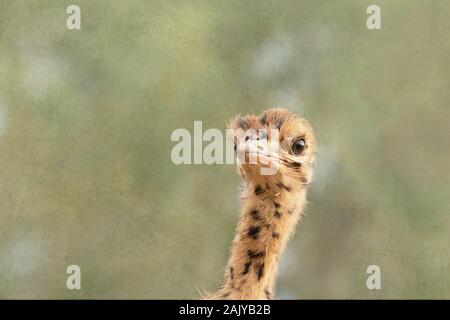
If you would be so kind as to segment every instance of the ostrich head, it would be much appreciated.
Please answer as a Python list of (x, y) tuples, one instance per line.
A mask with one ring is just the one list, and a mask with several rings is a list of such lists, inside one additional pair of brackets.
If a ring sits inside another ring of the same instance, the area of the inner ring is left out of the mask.
[(256, 185), (277, 186), (288, 190), (305, 188), (312, 179), (312, 171), (316, 153), (316, 141), (310, 124), (300, 116), (284, 109), (270, 109), (257, 116), (253, 115), (237, 116), (231, 121), (229, 126), (233, 133), (235, 148), (238, 154), (238, 169), (241, 176), (249, 183)]

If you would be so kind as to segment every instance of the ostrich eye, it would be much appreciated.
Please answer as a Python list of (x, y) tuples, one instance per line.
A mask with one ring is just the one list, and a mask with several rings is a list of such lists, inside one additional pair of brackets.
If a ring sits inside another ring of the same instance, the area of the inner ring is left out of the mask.
[(294, 141), (292, 145), (292, 152), (296, 155), (300, 155), (304, 150), (306, 146), (305, 140), (302, 138)]

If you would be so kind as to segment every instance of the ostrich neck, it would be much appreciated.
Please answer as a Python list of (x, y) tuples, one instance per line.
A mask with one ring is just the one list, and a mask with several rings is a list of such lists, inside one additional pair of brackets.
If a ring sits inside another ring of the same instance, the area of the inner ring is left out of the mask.
[(303, 187), (298, 189), (291, 187), (286, 184), (261, 182), (263, 183), (248, 183), (243, 191), (241, 216), (236, 232), (230, 257), (225, 276), (225, 283), (218, 294), (218, 298), (241, 299), (271, 299), (276, 279), (279, 259), (285, 248), (287, 243), (302, 212), (306, 200), (306, 191)]

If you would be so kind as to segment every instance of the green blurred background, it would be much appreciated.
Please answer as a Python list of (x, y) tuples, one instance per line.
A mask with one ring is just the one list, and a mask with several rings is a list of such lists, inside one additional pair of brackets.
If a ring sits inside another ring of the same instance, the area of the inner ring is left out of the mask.
[[(198, 290), (214, 291), (220, 284), (238, 216), (239, 179), (233, 165), (174, 165), (170, 159), (172, 131), (177, 128), (193, 129), (193, 120), (203, 120), (203, 127), (225, 129), (226, 122), (237, 113), (259, 112), (269, 107), (284, 107), (307, 117), (313, 125), (320, 145), (315, 180), (310, 191), (308, 212), (282, 259), (277, 298), (450, 298), (449, 138), (450, 66), (450, 1), (375, 1), (381, 8), (382, 30), (366, 29), (366, 8), (374, 1), (86, 1), (2, 1), (0, 5), (0, 298), (198, 298)], [(82, 268), (82, 291), (65, 289), (66, 267), (74, 263)], [(66, 29), (66, 7), (72, 4), (80, 5), (82, 28), (78, 32)], [(366, 267), (372, 264), (381, 266), (382, 290), (366, 289)]]

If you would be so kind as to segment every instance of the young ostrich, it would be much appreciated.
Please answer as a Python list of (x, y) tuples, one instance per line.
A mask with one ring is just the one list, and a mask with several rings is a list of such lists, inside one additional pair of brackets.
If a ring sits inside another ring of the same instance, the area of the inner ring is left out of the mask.
[[(225, 274), (224, 284), (218, 292), (206, 298), (209, 299), (269, 299), (273, 297), (279, 259), (301, 216), (306, 203), (306, 196), (308, 185), (311, 180), (316, 151), (316, 143), (311, 126), (305, 119), (284, 109), (270, 109), (258, 116), (248, 115), (244, 117), (239, 116), (230, 122), (230, 127), (235, 134), (235, 149), (244, 151), (246, 161), (242, 164), (238, 164), (238, 170), (245, 183), (241, 198), (242, 204), (240, 221), (237, 228)], [(277, 155), (269, 154), (258, 156), (257, 161), (249, 162), (248, 142), (259, 144), (276, 138), (271, 133), (273, 129), (278, 129), (279, 151)], [(268, 158), (276, 168), (276, 173), (271, 175), (264, 175), (261, 170), (267, 163)], [(245, 139), (238, 141), (235, 133), (240, 129), (253, 131), (257, 135), (245, 134)], [(262, 136), (257, 132), (268, 132)]]

